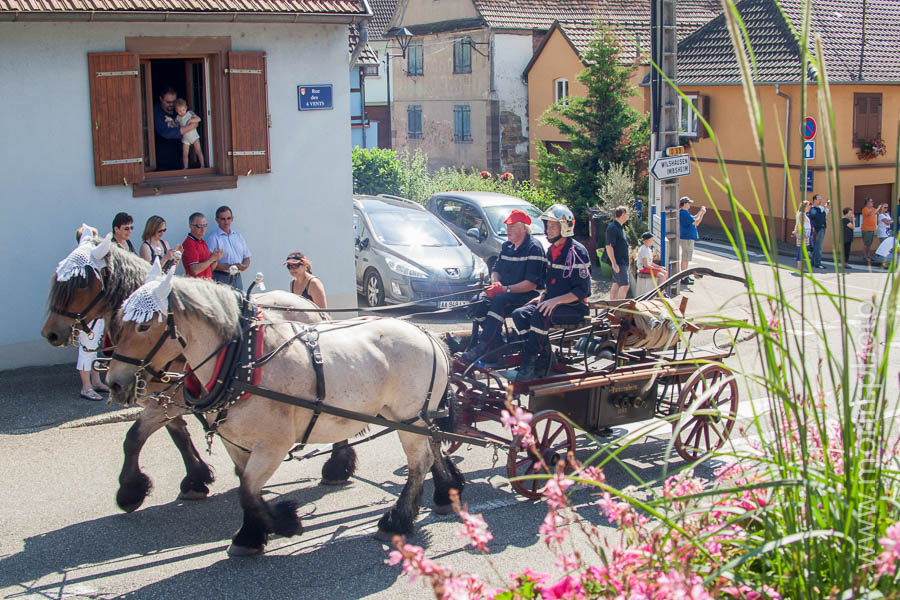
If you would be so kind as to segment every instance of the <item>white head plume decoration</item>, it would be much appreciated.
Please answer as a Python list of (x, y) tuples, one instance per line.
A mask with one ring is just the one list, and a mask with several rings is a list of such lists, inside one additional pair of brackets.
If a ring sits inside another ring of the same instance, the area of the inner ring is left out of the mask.
[(172, 282), (176, 268), (173, 266), (164, 276), (157, 256), (147, 276), (146, 283), (139, 288), (127, 298), (123, 304), (123, 320), (143, 323), (149, 321), (156, 313), (159, 321), (163, 322), (163, 316), (168, 313), (168, 298), (172, 288)]
[(93, 269), (99, 278), (100, 271), (107, 266), (106, 257), (109, 253), (111, 242), (111, 234), (109, 234), (96, 246), (92, 245), (96, 239), (90, 226), (83, 224), (78, 246), (65, 258), (59, 262), (56, 271), (57, 281), (66, 281), (76, 276), (87, 277), (87, 268)]

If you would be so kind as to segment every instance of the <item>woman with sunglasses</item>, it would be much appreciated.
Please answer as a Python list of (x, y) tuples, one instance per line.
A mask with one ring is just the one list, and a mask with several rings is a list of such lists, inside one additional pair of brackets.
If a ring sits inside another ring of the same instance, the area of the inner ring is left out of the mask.
[(327, 308), (326, 297), (324, 287), (320, 280), (316, 277), (312, 275), (311, 266), (309, 261), (302, 252), (294, 251), (288, 255), (284, 263), (293, 278), (290, 284), (290, 291), (295, 294), (299, 295), (310, 300), (319, 307), (323, 309)]
[(114, 243), (124, 250), (136, 253), (135, 249), (130, 239), (133, 228), (133, 220), (132, 216), (124, 212), (120, 212), (115, 215), (112, 224), (113, 243)]
[(160, 262), (164, 269), (169, 267), (176, 251), (180, 252), (182, 249), (181, 245), (174, 248), (170, 249), (167, 244), (162, 238), (164, 233), (167, 231), (166, 222), (161, 216), (153, 215), (146, 222), (144, 231), (142, 235), (143, 242), (140, 249), (140, 256), (152, 264), (156, 258), (159, 258)]

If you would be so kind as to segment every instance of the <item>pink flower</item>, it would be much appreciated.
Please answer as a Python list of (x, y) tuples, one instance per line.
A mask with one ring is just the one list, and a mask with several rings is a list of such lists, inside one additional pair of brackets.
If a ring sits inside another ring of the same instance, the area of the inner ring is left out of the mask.
[(452, 576), (452, 569), (438, 564), (424, 557), (424, 548), (418, 546), (403, 543), (402, 545), (398, 544), (398, 550), (389, 552), (388, 564), (393, 565), (402, 563), (403, 572), (409, 576), (411, 581), (415, 580), (417, 576), (440, 579)]
[(553, 543), (562, 543), (568, 535), (568, 530), (560, 527), (566, 523), (565, 519), (552, 510), (547, 513), (542, 524), (539, 528), (539, 533), (544, 537), (544, 542), (548, 547)]
[(460, 575), (462, 576), (451, 577), (443, 581), (443, 593), (440, 600), (480, 600), (486, 597), (492, 597), (495, 593), (485, 588), (484, 582), (480, 581), (477, 576), (471, 575)]
[(505, 427), (509, 428), (513, 436), (521, 436), (521, 443), (523, 447), (531, 447), (535, 443), (533, 438), (531, 425), (530, 425), (533, 415), (520, 407), (517, 406), (512, 413), (506, 410), (501, 410), (501, 422)]
[(480, 515), (475, 515), (468, 513), (464, 508), (458, 511), (463, 522), (463, 526), (457, 533), (458, 536), (469, 540), (470, 545), (484, 552), (488, 551), (487, 544), (493, 537), (484, 520)]
[(578, 577), (573, 575), (565, 576), (552, 586), (541, 588), (541, 596), (543, 600), (580, 600), (586, 597), (582, 586)]
[(517, 584), (521, 584), (530, 581), (540, 585), (550, 579), (549, 575), (541, 573), (535, 573), (527, 567), (517, 574), (510, 574), (511, 579)]
[(876, 573), (879, 577), (885, 574), (893, 575), (896, 571), (896, 564), (900, 556), (900, 522), (891, 525), (886, 531), (885, 536), (878, 541), (884, 547), (882, 552), (876, 560), (877, 569)]
[(577, 554), (566, 554), (560, 553), (554, 563), (555, 566), (565, 572), (575, 571), (579, 566), (580, 560)]
[(613, 499), (608, 492), (604, 492), (602, 498), (596, 503), (601, 510), (610, 522), (618, 524), (620, 528), (624, 529), (646, 524), (649, 520), (645, 517), (637, 514), (630, 504)]
[(595, 483), (606, 483), (605, 476), (601, 470), (593, 466), (589, 466), (583, 468), (578, 474), (579, 478)]
[(573, 485), (574, 482), (566, 478), (564, 473), (558, 469), (539, 492), (544, 496), (544, 500), (552, 509), (557, 510), (568, 505), (568, 500), (565, 494), (565, 490)]
[(761, 588), (763, 593), (755, 590), (744, 584), (721, 587), (721, 593), (739, 600), (780, 600), (781, 596), (778, 592), (766, 585)]
[(658, 586), (658, 591), (655, 597), (662, 599), (682, 600), (712, 600), (712, 596), (703, 588), (700, 576), (696, 574), (690, 574), (686, 576), (679, 572), (675, 571), (670, 571), (667, 573), (659, 575), (656, 579)]

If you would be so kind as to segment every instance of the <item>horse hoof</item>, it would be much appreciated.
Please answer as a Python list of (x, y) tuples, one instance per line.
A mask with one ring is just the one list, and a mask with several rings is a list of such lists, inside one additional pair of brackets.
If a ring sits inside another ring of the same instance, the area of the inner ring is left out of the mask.
[(228, 555), (233, 556), (237, 556), (241, 557), (258, 555), (262, 553), (262, 548), (257, 548), (241, 546), (236, 545), (233, 543), (229, 545), (227, 551)]
[(393, 542), (394, 537), (398, 535), (397, 533), (385, 531), (378, 529), (373, 537), (377, 540), (389, 544)]
[(349, 479), (322, 479), (320, 483), (325, 486), (341, 486), (348, 485), (351, 483)]
[(208, 496), (208, 492), (203, 492), (195, 490), (190, 490), (179, 493), (178, 497), (180, 500), (191, 501), (197, 501), (206, 499)]
[(452, 504), (445, 505), (435, 505), (433, 512), (439, 515), (448, 515), (456, 513)]

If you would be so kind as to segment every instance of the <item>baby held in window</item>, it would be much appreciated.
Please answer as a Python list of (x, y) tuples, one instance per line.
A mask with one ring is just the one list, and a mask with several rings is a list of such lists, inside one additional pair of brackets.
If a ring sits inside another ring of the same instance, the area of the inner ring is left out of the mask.
[[(189, 157), (190, 149), (193, 148), (201, 169), (204, 165), (204, 158), (198, 135), (196, 128), (182, 134), (182, 142), (183, 154), (182, 156), (183, 166), (186, 170), (189, 166)], [(179, 126), (183, 127), (193, 123), (199, 123), (201, 119), (189, 110), (186, 102), (183, 98), (179, 98), (175, 101), (176, 119)]]

